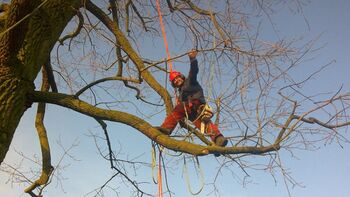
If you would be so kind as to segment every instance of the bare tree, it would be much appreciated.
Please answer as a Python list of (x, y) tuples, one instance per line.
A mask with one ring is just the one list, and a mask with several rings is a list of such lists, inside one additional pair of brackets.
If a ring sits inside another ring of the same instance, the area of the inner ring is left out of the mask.
[[(131, 185), (137, 195), (153, 195), (144, 191), (142, 184), (130, 177), (126, 166), (151, 165), (142, 161), (124, 160), (120, 159), (112, 148), (106, 121), (127, 125), (139, 131), (156, 144), (175, 152), (184, 153), (173, 157), (175, 161), (184, 158), (203, 156), (220, 153), (224, 162), (218, 162), (219, 171), (224, 168), (229, 170), (239, 166), (244, 174), (248, 168), (255, 168), (250, 164), (255, 155), (260, 155), (268, 161), (257, 169), (268, 169), (272, 172), (277, 168), (281, 170), (288, 184), (297, 184), (283, 168), (278, 152), (282, 148), (292, 152), (296, 149), (309, 149), (318, 142), (335, 141), (339, 143), (349, 141), (338, 128), (350, 125), (347, 114), (349, 94), (338, 91), (326, 94), (307, 94), (302, 91), (302, 87), (328, 64), (309, 74), (302, 80), (295, 80), (290, 72), (296, 70), (302, 61), (313, 49), (314, 39), (298, 47), (296, 40), (284, 40), (277, 38), (275, 42), (267, 41), (260, 38), (259, 25), (250, 22), (251, 17), (270, 16), (277, 7), (288, 3), (283, 1), (276, 5), (274, 1), (217, 1), (173, 0), (161, 1), (162, 12), (170, 41), (174, 48), (171, 61), (175, 64), (184, 64), (183, 59), (189, 49), (194, 48), (200, 52), (201, 82), (206, 88), (209, 103), (215, 107), (215, 121), (230, 139), (229, 147), (220, 147), (216, 146), (184, 120), (180, 129), (171, 136), (165, 135), (153, 127), (152, 120), (153, 116), (164, 111), (168, 114), (172, 109), (173, 93), (167, 81), (167, 59), (155, 52), (154, 47), (163, 46), (159, 23), (159, 18), (154, 1), (131, 0), (95, 2), (88, 0), (14, 0), (1, 6), (0, 61), (0, 160), (2, 164), (20, 119), (33, 102), (39, 103), (36, 122), (42, 153), (42, 171), (40, 177), (27, 188), (26, 192), (33, 196), (40, 196), (41, 192), (34, 194), (35, 189), (48, 184), (53, 171), (48, 140), (44, 124), (45, 104), (53, 104), (70, 109), (91, 117), (98, 122), (104, 132), (103, 138), (108, 151), (100, 150), (101, 156), (108, 160), (115, 173), (105, 184), (92, 192), (98, 196), (112, 178), (119, 177)], [(35, 88), (34, 80), (42, 77), (42, 89)], [(302, 13), (302, 4), (298, 1), (293, 1), (295, 8)], [(216, 178), (212, 181), (215, 189)], [(172, 196), (172, 191), (168, 190), (168, 194)], [(101, 145), (96, 141), (97, 148)], [(196, 158), (192, 162), (196, 165)]]

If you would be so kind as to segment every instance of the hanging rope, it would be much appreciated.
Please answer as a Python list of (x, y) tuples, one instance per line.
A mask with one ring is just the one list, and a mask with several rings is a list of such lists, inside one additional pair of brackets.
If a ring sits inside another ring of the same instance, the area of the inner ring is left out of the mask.
[[(159, 0), (156, 0), (156, 4), (157, 10), (159, 17), (159, 21), (163, 38), (164, 44), (166, 51), (167, 56), (167, 60), (166, 62), (168, 66), (169, 64), (169, 70), (171, 74), (173, 70), (173, 67), (169, 50), (168, 42), (167, 40), (165, 28), (163, 21), (163, 19), (161, 9), (160, 2)], [(175, 89), (174, 88), (175, 102), (177, 105), (178, 101), (179, 100)]]
[(156, 153), (155, 144), (152, 140), (152, 147), (151, 154), (152, 160), (151, 158), (152, 162), (151, 161), (152, 176), (153, 181), (155, 184), (159, 184), (158, 183), (155, 176), (156, 160)]
[(193, 195), (198, 195), (203, 190), (204, 186), (204, 175), (202, 169), (201, 169), (199, 161), (197, 157), (194, 158), (196, 158), (196, 162), (198, 169), (198, 170), (200, 174), (200, 179), (201, 185), (198, 191), (197, 192), (193, 192), (191, 187), (188, 173), (187, 169), (187, 165), (185, 155), (184, 158), (183, 156), (184, 160), (183, 172), (185, 176), (186, 181), (189, 192)]
[(155, 142), (152, 142), (152, 153), (151, 151), (152, 161), (151, 167), (152, 169), (152, 178), (154, 183), (157, 184), (158, 184), (158, 197), (163, 197), (162, 184), (162, 174), (161, 170), (162, 166), (162, 152), (163, 148), (160, 146), (159, 145), (159, 150), (158, 167), (157, 176), (157, 180), (155, 180), (154, 171), (156, 170), (154, 170), (156, 166), (156, 153)]
[(156, 0), (156, 5), (159, 17), (159, 20), (162, 34), (163, 38), (166, 51), (167, 57), (167, 64), (169, 64), (169, 68), (171, 74), (172, 71), (172, 65), (171, 58), (168, 45), (165, 29), (163, 22), (163, 18), (162, 16), (160, 4), (159, 0)]
[(162, 160), (161, 162), (162, 157), (161, 153), (162, 154), (161, 148), (159, 151), (158, 166), (158, 197), (162, 197), (163, 196), (162, 187), (162, 174), (161, 170), (162, 166), (161, 167)]

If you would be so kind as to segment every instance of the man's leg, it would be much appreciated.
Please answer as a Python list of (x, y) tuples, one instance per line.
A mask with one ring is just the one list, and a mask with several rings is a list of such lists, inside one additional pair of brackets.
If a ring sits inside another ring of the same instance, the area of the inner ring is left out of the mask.
[(170, 135), (176, 126), (179, 121), (185, 117), (185, 111), (184, 106), (181, 102), (180, 104), (177, 104), (171, 113), (167, 116), (162, 124), (158, 129), (165, 134)]
[[(211, 140), (217, 145), (222, 147), (226, 146), (228, 142), (226, 138), (222, 135), (218, 128), (219, 127), (210, 121), (211, 122), (207, 123), (206, 134), (210, 135)], [(192, 123), (199, 129), (200, 129), (201, 125), (201, 120), (196, 120), (196, 121)]]

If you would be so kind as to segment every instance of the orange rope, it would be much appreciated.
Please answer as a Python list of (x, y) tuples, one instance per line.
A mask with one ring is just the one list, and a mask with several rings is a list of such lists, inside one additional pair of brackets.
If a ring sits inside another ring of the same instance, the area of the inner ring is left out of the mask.
[[(166, 35), (165, 27), (164, 27), (162, 14), (159, 0), (156, 0), (156, 5), (159, 17), (159, 20), (162, 34), (164, 42), (164, 43), (166, 50), (167, 58), (167, 62), (169, 66), (169, 70), (171, 74), (172, 73), (173, 67), (171, 60), (170, 51), (169, 53), (169, 48)], [(176, 105), (178, 103), (178, 99), (175, 88), (174, 91)]]
[(163, 18), (162, 16), (160, 4), (159, 0), (156, 0), (156, 4), (159, 17), (160, 27), (161, 25), (161, 30), (164, 42), (164, 44), (166, 49), (167, 59), (167, 63), (169, 64), (170, 74), (172, 71), (172, 63), (170, 59), (171, 59), (171, 58), (168, 45), (165, 29), (163, 22)]

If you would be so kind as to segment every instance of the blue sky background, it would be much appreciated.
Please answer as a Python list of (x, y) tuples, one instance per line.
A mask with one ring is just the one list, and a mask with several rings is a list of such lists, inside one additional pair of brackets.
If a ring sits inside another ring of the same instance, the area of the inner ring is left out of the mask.
[[(284, 10), (274, 17), (279, 36), (285, 37), (302, 35), (307, 39), (312, 39), (322, 34), (317, 46), (325, 46), (311, 56), (315, 59), (306, 62), (315, 66), (326, 64), (333, 60), (337, 61), (312, 80), (308, 88), (313, 91), (319, 90), (323, 92), (334, 91), (343, 85), (344, 92), (350, 90), (349, 68), (350, 56), (348, 46), (350, 46), (350, 11), (350, 2), (345, 0), (314, 0), (304, 8), (303, 13), (308, 22), (309, 26), (300, 14), (292, 14)], [(57, 164), (62, 152), (57, 143), (60, 138), (63, 145), (68, 148), (71, 144), (79, 144), (71, 152), (75, 159), (67, 157), (63, 160), (63, 164), (67, 164), (66, 168), (61, 172), (64, 179), (62, 183), (63, 191), (60, 184), (53, 183), (48, 187), (48, 191), (45, 196), (55, 197), (62, 196), (72, 197), (83, 196), (93, 189), (102, 185), (110, 176), (109, 163), (100, 159), (94, 144), (93, 138), (89, 137), (89, 132), (97, 133), (101, 131), (98, 125), (90, 118), (69, 110), (50, 105), (47, 112), (46, 123), (52, 149), (53, 159), (53, 164)], [(343, 148), (336, 144), (327, 144), (314, 151), (296, 151), (294, 157), (282, 150), (280, 153), (284, 163), (293, 176), (303, 187), (290, 188), (292, 196), (303, 197), (327, 197), (331, 196), (340, 197), (350, 196), (350, 187), (348, 187), (348, 180), (350, 176), (350, 144), (343, 144)], [(239, 179), (232, 178), (233, 174), (223, 174), (217, 181), (221, 196), (242, 197), (269, 196), (274, 197), (289, 196), (280, 175), (277, 175), (277, 184), (269, 174), (251, 170), (250, 184), (244, 185), (240, 184)], [(21, 152), (28, 156), (35, 155), (40, 156), (39, 147), (34, 124), (35, 105), (23, 117), (15, 135), (10, 151), (7, 155), (5, 162), (13, 164), (17, 161), (18, 157), (14, 150)], [(139, 157), (150, 162), (150, 141), (136, 131), (122, 125), (111, 124), (109, 128), (116, 149), (121, 148), (121, 158), (127, 158), (123, 151), (132, 152), (133, 157)], [(0, 171), (0, 196), (28, 196), (22, 192), (26, 185), (11, 185), (7, 180), (7, 175)], [(177, 194), (173, 196), (190, 196), (181, 173), (167, 175), (171, 182), (170, 188)], [(203, 167), (206, 181), (217, 171), (208, 169), (215, 158), (210, 156), (206, 158), (200, 158)], [(149, 183), (149, 191), (156, 193), (157, 186), (152, 183), (150, 170), (137, 174)], [(120, 187), (120, 196), (131, 196), (121, 183), (115, 181), (114, 185)], [(191, 173), (192, 186), (194, 190), (199, 187), (197, 179)], [(207, 188), (199, 196), (213, 196)], [(183, 163), (179, 163), (177, 172), (181, 172)], [(241, 174), (240, 169), (236, 168), (233, 173)], [(349, 137), (349, 133), (342, 129), (345, 135)], [(158, 126), (161, 120), (153, 123)], [(267, 32), (273, 36), (275, 32)], [(33, 169), (39, 167), (34, 165)]]

